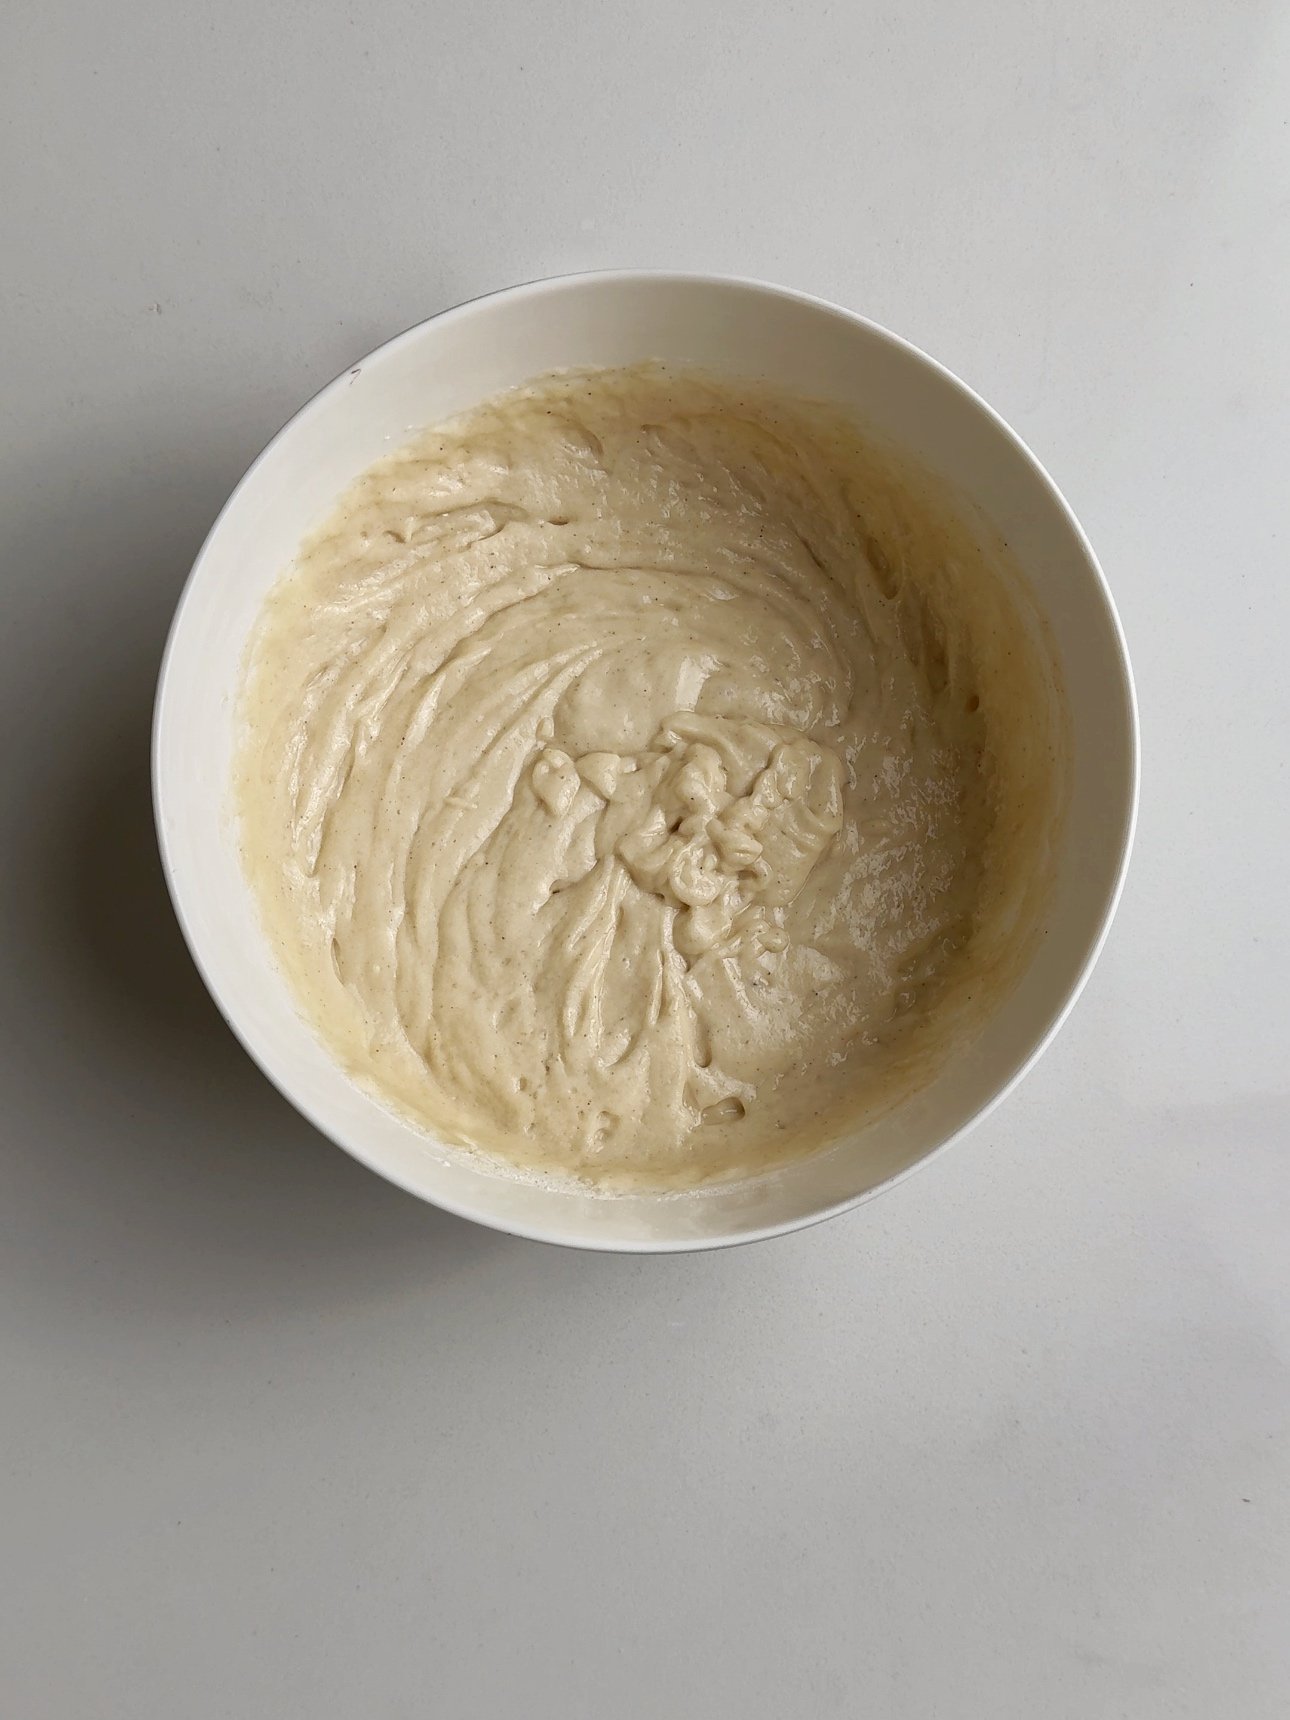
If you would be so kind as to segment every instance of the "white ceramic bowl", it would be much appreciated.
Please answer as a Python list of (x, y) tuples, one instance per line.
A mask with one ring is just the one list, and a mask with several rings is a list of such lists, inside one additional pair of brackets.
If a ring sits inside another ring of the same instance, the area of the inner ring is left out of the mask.
[[(504, 291), (445, 312), (397, 337), (325, 388), (279, 433), (242, 479), (212, 529), (182, 594), (162, 667), (154, 727), (154, 793), (161, 852), (178, 917), (210, 992), (254, 1059), (303, 1114), (364, 1164), (411, 1192), (464, 1217), (537, 1239), (604, 1250), (667, 1251), (734, 1243), (787, 1231), (841, 1211), (888, 1186), (985, 1116), (1036, 1059), (1070, 1009), (1103, 943), (1127, 865), (1137, 802), (1138, 738), (1130, 668), (1113, 602), (1089, 544), (1056, 487), (1016, 435), (966, 386), (914, 348), (858, 316), (810, 297), (754, 282), (667, 274), (605, 273), (553, 279)], [(299, 1015), (272, 961), (240, 866), (227, 797), (236, 693), (244, 645), (266, 592), (351, 479), (418, 429), (547, 371), (650, 359), (701, 366), (836, 402), (971, 497), (1012, 548), (1052, 629), (1069, 701), (1073, 747), (1072, 791), (1048, 920), (1025, 974), (966, 1054), (952, 1056), (929, 1087), (840, 1147), (748, 1184), (704, 1193), (602, 1197), (492, 1174), (385, 1109), (344, 1075)]]

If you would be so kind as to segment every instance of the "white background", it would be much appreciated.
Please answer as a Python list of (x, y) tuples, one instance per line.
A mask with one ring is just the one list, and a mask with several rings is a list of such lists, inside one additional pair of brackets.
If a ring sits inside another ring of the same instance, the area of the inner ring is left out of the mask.
[[(446, 1717), (961, 1720), (1281, 1720), (1290, 1708), (1290, 922), (1287, 917), (1290, 408), (1290, 13), (1275, 1), (908, 4), (374, 0), (52, 4), (6, 9), (0, 413), (0, 816), (3, 820), (0, 1111), (0, 1709), (15, 1720), (294, 1720)], [(619, 264), (760, 275), (844, 302), (927, 348), (985, 394), (1038, 450), (1084, 519), (1119, 600), (1140, 684), (1146, 766), (1138, 852), (1110, 947), (1072, 1021), (1020, 1093), (950, 1157), (860, 1212), (794, 1238), (714, 1256), (636, 1261), (571, 1255), (473, 1230), (381, 1184), (302, 1124), (238, 1052), (193, 975), (163, 897), (148, 820), (145, 739), (154, 668), (184, 573), (218, 505), (265, 438), (320, 384), (397, 329), (463, 297), (543, 273)]]

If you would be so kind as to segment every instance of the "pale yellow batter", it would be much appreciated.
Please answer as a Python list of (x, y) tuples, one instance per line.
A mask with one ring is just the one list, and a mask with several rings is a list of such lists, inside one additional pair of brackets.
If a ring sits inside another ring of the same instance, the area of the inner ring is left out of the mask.
[(1056, 704), (1036, 632), (973, 535), (935, 495), (834, 420), (747, 389), (649, 368), (552, 378), (454, 421), (364, 475), (272, 594), (251, 649), (237, 790), (246, 866), (281, 962), (309, 1018), (356, 1076), (437, 1134), (529, 1169), (573, 1173), (610, 1187), (747, 1172), (819, 1146), (896, 1099), (978, 1020), (1016, 967), (1046, 873), (1045, 847), (1058, 803)]

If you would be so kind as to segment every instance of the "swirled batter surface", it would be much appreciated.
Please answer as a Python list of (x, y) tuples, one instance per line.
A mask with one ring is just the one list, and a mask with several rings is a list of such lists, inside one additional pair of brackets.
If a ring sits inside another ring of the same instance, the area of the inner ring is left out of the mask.
[(356, 1075), (436, 1133), (531, 1169), (570, 1172), (604, 1183), (679, 1183), (758, 1168), (819, 1145), (889, 1102), (936, 1061), (972, 994), (983, 1008), (1017, 938), (1018, 899), (1044, 823), (1035, 748), (995, 739), (1042, 720), (1034, 655), (1012, 605), (971, 540), (843, 425), (764, 394), (653, 368), (553, 378), (501, 399), (429, 435), (361, 477), (271, 596), (251, 650), (237, 788), (246, 865), (282, 963), (311, 1020)]

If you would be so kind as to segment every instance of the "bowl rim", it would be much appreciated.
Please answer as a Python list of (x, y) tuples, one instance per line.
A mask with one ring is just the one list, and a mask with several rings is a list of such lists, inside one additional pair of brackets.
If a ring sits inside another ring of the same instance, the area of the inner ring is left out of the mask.
[[(248, 465), (212, 522), (181, 588), (161, 658), (154, 700), (150, 748), (153, 819), (167, 892), (194, 965), (222, 1017), (251, 1060), (290, 1104), (328, 1140), (390, 1183), (444, 1212), (523, 1239), (598, 1253), (631, 1254), (696, 1253), (739, 1246), (808, 1229), (877, 1198), (925, 1168), (981, 1124), (1012, 1094), (1047, 1050), (1079, 1000), (1104, 947), (1122, 897), (1137, 830), (1141, 775), (1141, 738), (1137, 692), (1122, 622), (1101, 563), (1066, 497), (1031, 447), (989, 403), (956, 373), (921, 348), (864, 315), (822, 297), (752, 277), (696, 271), (605, 268), (543, 276), (473, 295), (413, 323), (344, 367), (287, 418)], [(518, 301), (561, 292), (593, 280), (608, 285), (655, 284), (737, 288), (822, 311), (865, 330), (872, 337), (926, 367), (969, 402), (998, 431), (1049, 496), (1082, 553), (1109, 621), (1118, 661), (1128, 749), (1129, 784), (1119, 837), (1114, 880), (1080, 969), (1066, 997), (1029, 1053), (991, 1097), (955, 1130), (909, 1164), (869, 1188), (808, 1214), (717, 1237), (603, 1238), (500, 1218), (467, 1202), (428, 1194), (351, 1140), (278, 1074), (244, 1030), (215, 978), (185, 909), (185, 886), (174, 865), (165, 826), (162, 745), (170, 673), (188, 606), (218, 534), (254, 475), (293, 428), (345, 388), (354, 372), (412, 342), (431, 324), (448, 324), (495, 300)]]

